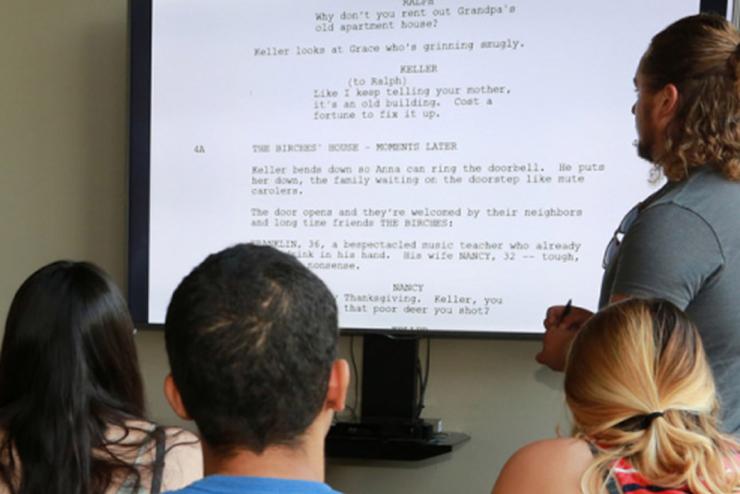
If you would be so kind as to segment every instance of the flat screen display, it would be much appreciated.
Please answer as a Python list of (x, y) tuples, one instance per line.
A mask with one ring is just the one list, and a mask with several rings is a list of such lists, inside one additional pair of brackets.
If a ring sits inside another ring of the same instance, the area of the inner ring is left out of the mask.
[(701, 11), (699, 0), (545, 1), (388, 0), (350, 1), (157, 0), (132, 2), (131, 239), (131, 304), (137, 323), (162, 324), (170, 295), (181, 279), (208, 254), (239, 242), (257, 242), (290, 252), (321, 277), (336, 295), (342, 328), (348, 331), (532, 335), (541, 333), (544, 308), (568, 301), (594, 309), (599, 293), (604, 249), (623, 214), (660, 184), (650, 182), (652, 165), (636, 157), (633, 114), (635, 69), (652, 36), (678, 18)]

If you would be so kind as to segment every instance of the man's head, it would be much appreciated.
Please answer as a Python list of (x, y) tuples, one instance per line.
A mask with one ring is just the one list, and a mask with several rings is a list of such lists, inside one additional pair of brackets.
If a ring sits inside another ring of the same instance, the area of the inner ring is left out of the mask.
[(640, 156), (659, 165), (670, 180), (681, 180), (687, 177), (691, 168), (711, 163), (729, 179), (740, 180), (740, 145), (738, 121), (740, 115), (740, 33), (723, 18), (715, 15), (700, 14), (679, 20), (655, 36), (640, 62), (635, 79), (638, 98), (633, 108), (639, 137), (638, 152)]
[(348, 377), (346, 362), (335, 360), (338, 332), (336, 303), (333, 296), (323, 282), (295, 259), (270, 247), (242, 244), (211, 255), (191, 272), (175, 290), (166, 315), (165, 338), (172, 374), (166, 385), (166, 393), (176, 412), (195, 420), (206, 444), (213, 450), (226, 454), (239, 448), (260, 453), (270, 446), (298, 446), (308, 428), (318, 421), (324, 434), (330, 422), (332, 411), (343, 409)]

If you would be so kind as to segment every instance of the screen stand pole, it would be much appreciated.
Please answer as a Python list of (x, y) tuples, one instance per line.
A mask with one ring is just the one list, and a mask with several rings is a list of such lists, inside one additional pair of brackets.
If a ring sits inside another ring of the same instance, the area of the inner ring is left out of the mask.
[(395, 431), (402, 433), (406, 426), (413, 426), (418, 420), (418, 395), (419, 383), (418, 354), (419, 340), (394, 338), (382, 335), (364, 335), (362, 374), (362, 405), (361, 418), (363, 423), (378, 424), (380, 429), (384, 423), (388, 426), (388, 432)]
[(382, 335), (365, 335), (363, 345), (361, 414), (358, 421), (334, 423), (326, 439), (326, 455), (331, 458), (354, 458), (417, 461), (452, 452), (452, 448), (470, 439), (467, 434), (456, 432), (442, 432), (440, 420), (424, 420), (419, 417), (419, 387), (420, 373), (418, 353), (420, 341), (416, 338), (395, 338)]

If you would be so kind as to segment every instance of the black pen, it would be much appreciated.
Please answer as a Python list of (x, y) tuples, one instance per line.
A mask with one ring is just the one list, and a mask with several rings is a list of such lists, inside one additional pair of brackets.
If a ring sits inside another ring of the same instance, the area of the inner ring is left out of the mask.
[(572, 308), (572, 299), (569, 299), (566, 304), (563, 311), (558, 319), (557, 324), (559, 326), (569, 314)]

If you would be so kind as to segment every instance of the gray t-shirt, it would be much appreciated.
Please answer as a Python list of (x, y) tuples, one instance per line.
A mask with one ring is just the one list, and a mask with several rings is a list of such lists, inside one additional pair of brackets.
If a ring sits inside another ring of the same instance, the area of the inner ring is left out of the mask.
[(685, 310), (698, 327), (717, 383), (723, 414), (723, 428), (729, 432), (740, 434), (740, 182), (730, 182), (709, 168), (701, 168), (683, 182), (667, 184), (649, 199), (627, 231), (616, 255), (605, 269), (599, 306), (604, 307), (612, 295), (618, 294), (665, 299)]

